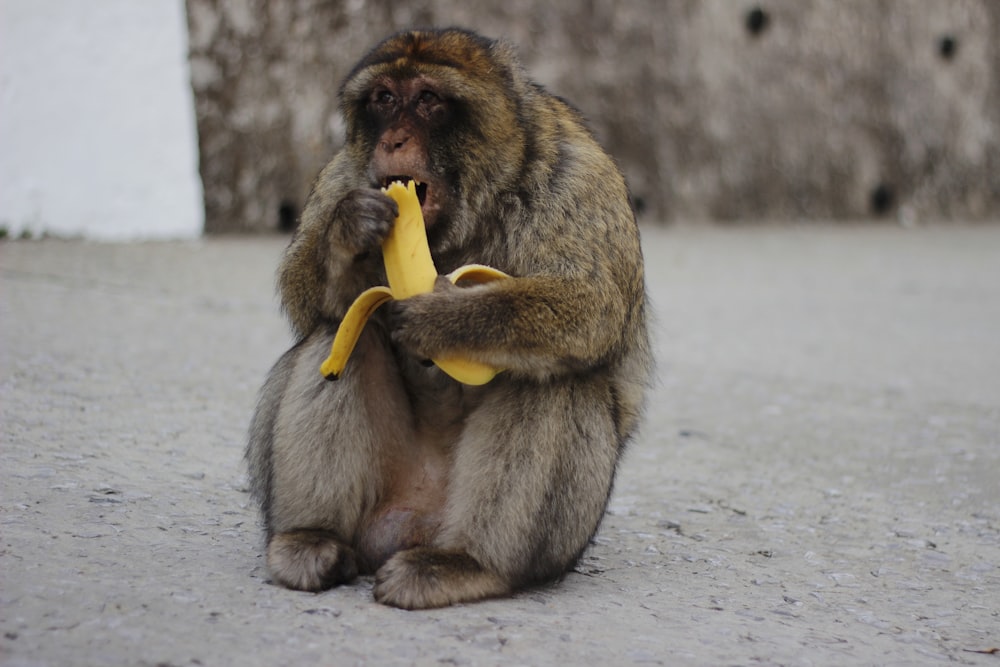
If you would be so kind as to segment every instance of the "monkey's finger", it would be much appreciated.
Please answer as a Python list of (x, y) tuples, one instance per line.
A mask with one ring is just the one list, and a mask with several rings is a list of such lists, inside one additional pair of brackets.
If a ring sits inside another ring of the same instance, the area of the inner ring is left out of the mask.
[(337, 206), (334, 217), (337, 222), (336, 226), (337, 242), (355, 253), (366, 252), (378, 247), (390, 232), (394, 220), (398, 214), (398, 204), (379, 190), (365, 189), (356, 189), (348, 194)]

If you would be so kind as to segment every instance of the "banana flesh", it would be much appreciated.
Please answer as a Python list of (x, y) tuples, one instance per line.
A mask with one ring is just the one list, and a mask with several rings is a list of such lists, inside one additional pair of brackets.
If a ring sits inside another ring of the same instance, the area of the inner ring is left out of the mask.
[[(342, 373), (367, 321), (377, 308), (388, 300), (408, 298), (415, 295), (432, 291), (438, 275), (429, 250), (423, 218), (415, 187), (415, 182), (411, 180), (405, 185), (397, 180), (382, 190), (398, 203), (399, 214), (382, 247), (384, 263), (389, 286), (376, 286), (364, 291), (350, 306), (337, 331), (328, 357), (319, 368), (321, 373), (327, 380), (334, 380)], [(472, 360), (450, 357), (432, 360), (440, 369), (462, 384), (481, 385), (490, 381), (501, 370)], [(453, 284), (463, 280), (479, 284), (511, 277), (501, 271), (481, 264), (470, 264), (457, 269), (446, 276)]]

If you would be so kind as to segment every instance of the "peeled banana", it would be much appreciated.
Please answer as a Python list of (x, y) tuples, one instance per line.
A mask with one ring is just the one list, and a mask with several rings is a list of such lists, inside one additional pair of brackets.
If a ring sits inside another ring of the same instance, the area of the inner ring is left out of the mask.
[[(334, 380), (342, 373), (368, 319), (380, 305), (391, 299), (405, 299), (418, 294), (432, 291), (438, 275), (429, 250), (423, 218), (416, 192), (415, 182), (411, 180), (405, 185), (397, 180), (382, 190), (398, 203), (399, 214), (382, 247), (385, 270), (389, 285), (372, 287), (360, 294), (348, 309), (335, 335), (330, 354), (320, 367), (321, 374), (329, 380)], [(481, 385), (490, 381), (501, 370), (472, 360), (450, 357), (432, 360), (440, 369), (462, 384)], [(501, 271), (480, 264), (471, 264), (459, 268), (446, 276), (453, 284), (462, 279), (482, 283), (511, 277)]]

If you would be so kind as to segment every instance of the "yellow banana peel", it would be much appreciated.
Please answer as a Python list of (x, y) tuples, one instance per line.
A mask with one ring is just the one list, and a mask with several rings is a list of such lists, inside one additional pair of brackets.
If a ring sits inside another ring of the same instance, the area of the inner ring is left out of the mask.
[[(415, 182), (411, 180), (405, 185), (397, 180), (382, 190), (398, 203), (399, 214), (382, 246), (383, 257), (389, 286), (372, 287), (360, 294), (348, 309), (335, 335), (329, 356), (320, 367), (321, 374), (329, 380), (334, 380), (342, 373), (368, 319), (380, 305), (391, 299), (405, 299), (415, 295), (432, 291), (438, 275), (429, 248), (422, 214), (416, 193)], [(460, 358), (449, 357), (432, 359), (434, 363), (443, 371), (459, 382), (470, 385), (481, 385), (490, 381), (501, 370), (478, 362)], [(483, 283), (511, 277), (501, 271), (481, 264), (470, 264), (457, 269), (445, 276), (454, 284), (461, 280)]]

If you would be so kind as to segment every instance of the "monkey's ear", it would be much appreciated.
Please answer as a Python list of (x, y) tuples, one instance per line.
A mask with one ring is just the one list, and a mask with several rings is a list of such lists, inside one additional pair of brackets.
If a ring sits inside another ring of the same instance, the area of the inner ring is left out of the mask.
[(490, 49), (491, 53), (495, 59), (505, 63), (511, 63), (515, 64), (519, 63), (519, 57), (518, 52), (514, 44), (510, 41), (504, 38), (498, 38), (493, 40)]

